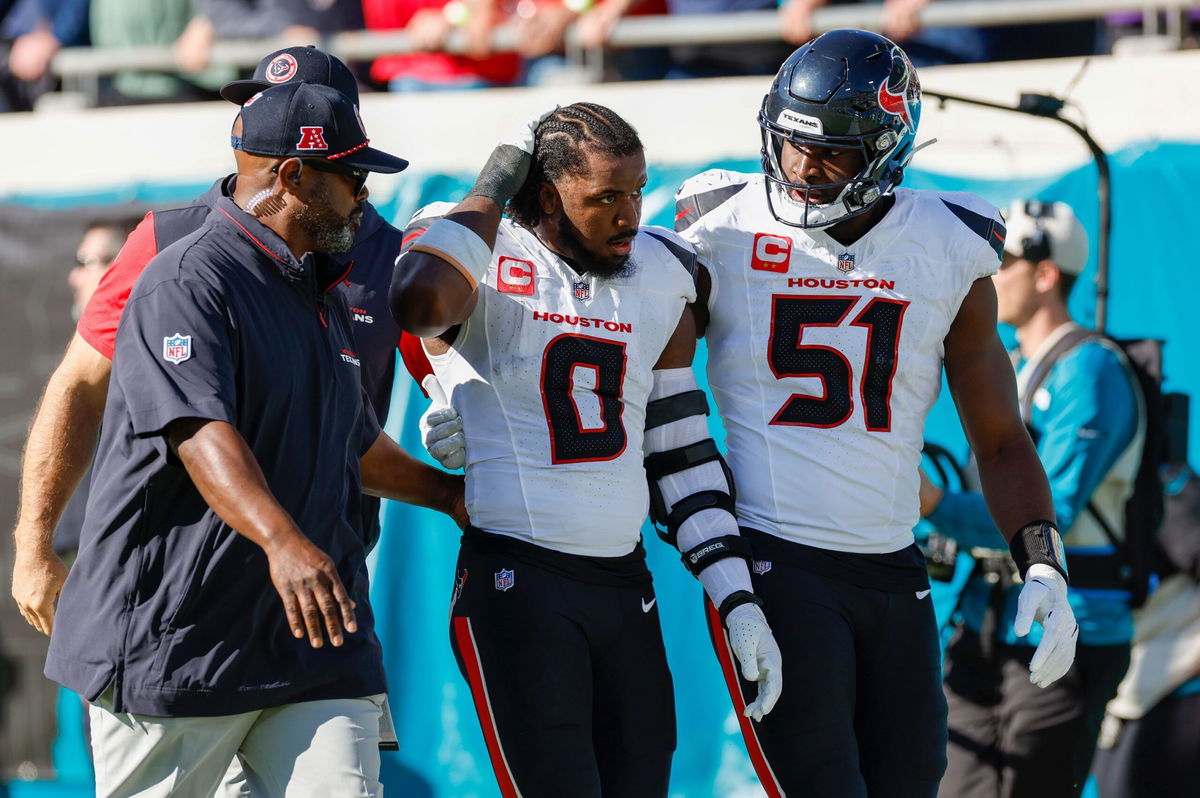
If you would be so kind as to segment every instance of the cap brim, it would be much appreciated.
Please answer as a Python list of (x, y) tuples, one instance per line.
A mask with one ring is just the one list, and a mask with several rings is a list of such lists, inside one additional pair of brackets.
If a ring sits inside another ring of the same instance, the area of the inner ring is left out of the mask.
[(256, 94), (276, 84), (271, 84), (264, 81), (246, 80), (239, 80), (230, 82), (222, 86), (219, 91), (221, 97), (228, 101), (241, 105)]
[(366, 147), (351, 153), (342, 158), (332, 159), (336, 162), (357, 168), (380, 173), (397, 173), (407, 168), (410, 163), (406, 160), (370, 147)]

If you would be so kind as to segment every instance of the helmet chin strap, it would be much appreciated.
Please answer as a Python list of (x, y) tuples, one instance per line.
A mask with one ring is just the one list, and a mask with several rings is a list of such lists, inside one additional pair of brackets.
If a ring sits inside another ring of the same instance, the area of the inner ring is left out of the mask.
[[(845, 185), (833, 202), (820, 204), (810, 204), (794, 198), (790, 192), (791, 186), (775, 179), (767, 178), (766, 183), (769, 203), (776, 218), (786, 224), (805, 229), (820, 229), (861, 214), (884, 194), (876, 183), (857, 188), (852, 184)], [(794, 211), (796, 216), (787, 212)]]

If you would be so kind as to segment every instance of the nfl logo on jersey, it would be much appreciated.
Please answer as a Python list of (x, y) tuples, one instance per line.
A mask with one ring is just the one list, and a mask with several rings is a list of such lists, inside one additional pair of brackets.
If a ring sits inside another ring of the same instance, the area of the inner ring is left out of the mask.
[(495, 588), (500, 591), (504, 592), (513, 587), (515, 583), (515, 572), (511, 569), (502, 569), (494, 574), (495, 582)]
[(843, 253), (838, 256), (837, 267), (841, 272), (851, 272), (855, 267), (855, 256), (850, 253)]
[(770, 571), (773, 565), (771, 561), (763, 560), (754, 560), (752, 566), (754, 573), (762, 575)]
[(590, 299), (590, 284), (586, 281), (577, 281), (573, 283), (573, 293), (575, 297), (580, 300), (586, 300)]
[(191, 336), (177, 333), (173, 336), (164, 337), (163, 348), (163, 355), (164, 359), (171, 363), (178, 364), (183, 362), (189, 359), (191, 355), (190, 347), (191, 343)]

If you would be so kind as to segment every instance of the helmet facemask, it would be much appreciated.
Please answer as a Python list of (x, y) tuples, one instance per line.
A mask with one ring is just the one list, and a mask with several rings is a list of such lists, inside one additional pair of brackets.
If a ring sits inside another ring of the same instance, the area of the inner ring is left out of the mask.
[[(879, 199), (901, 182), (904, 167), (911, 156), (911, 140), (905, 140), (889, 128), (866, 135), (841, 137), (812, 137), (782, 126), (765, 118), (765, 114), (760, 112), (759, 118), (762, 140), (761, 160), (766, 182), (768, 203), (774, 216), (783, 223), (802, 228), (821, 228), (864, 213)], [(857, 150), (862, 154), (863, 166), (855, 176), (847, 180), (824, 184), (795, 183), (786, 178), (782, 164), (783, 147), (786, 141), (797, 147), (836, 150)], [(811, 203), (794, 195), (806, 196), (810, 191), (822, 193), (837, 191), (835, 199), (825, 203)]]

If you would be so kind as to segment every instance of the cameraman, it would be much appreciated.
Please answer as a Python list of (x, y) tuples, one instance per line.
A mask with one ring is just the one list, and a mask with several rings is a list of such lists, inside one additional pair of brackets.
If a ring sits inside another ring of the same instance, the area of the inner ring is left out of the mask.
[(1093, 336), (1073, 321), (1066, 306), (1070, 290), (1087, 262), (1088, 235), (1066, 204), (1017, 201), (1008, 213), (1008, 235), (1000, 271), (994, 276), (1000, 321), (1015, 326), (1019, 347), (1014, 353), (1020, 404), (1048, 478), (1071, 569), (1069, 598), (1080, 627), (1076, 660), (1066, 676), (1042, 690), (1030, 683), (1029, 667), (1041, 630), (1014, 630), (1018, 589), (1016, 571), (979, 492), (944, 492), (922, 475), (921, 511), (942, 535), (950, 536), (975, 557), (975, 565), (961, 595), (959, 625), (946, 653), (944, 689), (949, 706), (949, 765), (938, 795), (956, 798), (1025, 798), (1079, 795), (1086, 780), (1106, 702), (1112, 698), (1129, 662), (1132, 624), (1129, 592), (1122, 590), (1115, 550), (1093, 513), (1100, 513), (1115, 534), (1124, 536), (1124, 509), (1140, 459), (1145, 423), (1134, 375), (1116, 344)]

